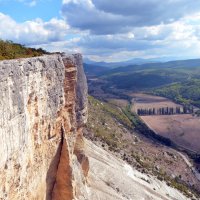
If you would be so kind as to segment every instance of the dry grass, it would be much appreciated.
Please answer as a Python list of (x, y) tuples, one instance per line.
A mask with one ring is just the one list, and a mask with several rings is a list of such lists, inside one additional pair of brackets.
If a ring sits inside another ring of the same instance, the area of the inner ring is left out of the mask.
[[(177, 188), (183, 192), (186, 193), (181, 187), (188, 183), (200, 191), (200, 186), (198, 181), (192, 172), (190, 167), (184, 161), (182, 157), (174, 150), (159, 144), (154, 141), (148, 139), (134, 131), (133, 126), (131, 131), (129, 122), (123, 112), (115, 106), (97, 100), (89, 96), (89, 117), (87, 125), (87, 131), (85, 132), (85, 136), (90, 139), (98, 145), (100, 145), (107, 150), (109, 150), (117, 156), (125, 160), (134, 167), (140, 171), (149, 174), (154, 175), (170, 184), (174, 187)], [(174, 182), (175, 177), (180, 177), (184, 184), (178, 184), (177, 186), (178, 182)]]
[(121, 108), (124, 108), (129, 105), (129, 102), (127, 100), (121, 99), (117, 99), (111, 98), (113, 99), (108, 99), (107, 98), (108, 102)]

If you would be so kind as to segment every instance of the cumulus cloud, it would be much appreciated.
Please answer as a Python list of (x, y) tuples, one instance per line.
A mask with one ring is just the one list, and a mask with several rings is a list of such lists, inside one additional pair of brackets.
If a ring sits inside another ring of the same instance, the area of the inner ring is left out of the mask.
[[(54, 18), (46, 22), (40, 19), (18, 23), (10, 17), (0, 12), (0, 38), (11, 40), (36, 47), (42, 47), (50, 51), (81, 52), (86, 57), (100, 61), (108, 61), (127, 60), (134, 57), (141, 57), (150, 58), (163, 56), (170, 57), (196, 57), (200, 56), (200, 3), (195, 0), (167, 0), (163, 1), (159, 0), (123, 0), (125, 1), (117, 0), (63, 0), (62, 14), (63, 18), (60, 19)], [(31, 4), (40, 0), (15, 0)]]
[[(200, 4), (195, 0), (168, 0), (164, 1), (156, 0), (123, 0), (125, 1), (117, 0), (63, 0), (63, 4), (62, 13), (67, 23), (73, 31), (74, 37), (70, 38), (65, 42), (61, 42), (57, 41), (45, 46), (47, 48), (65, 51), (69, 49), (74, 52), (82, 52), (86, 57), (97, 60), (107, 60), (105, 61), (124, 60), (134, 57), (141, 57), (150, 58), (163, 56), (170, 57), (196, 57), (200, 56)], [(46, 29), (50, 30), (47, 26)]]
[(58, 52), (75, 53), (83, 53), (82, 48), (78, 46), (77, 45), (78, 40), (79, 42), (79, 38), (73, 38), (71, 39), (70, 39), (63, 41), (50, 42), (50, 43), (36, 45), (32, 45), (32, 47), (38, 48), (42, 48), (47, 50), (51, 52)]
[(123, 2), (119, 0), (63, 0), (63, 6), (62, 13), (66, 18), (70, 26), (84, 30), (89, 30), (93, 34), (115, 34), (121, 32), (126, 32), (134, 27), (138, 27), (158, 25), (162, 23), (166, 24), (171, 23), (175, 21), (180, 19), (186, 15), (200, 11), (200, 3), (195, 0), (167, 0), (163, 1), (157, 0), (124, 0)]
[(37, 2), (40, 0), (15, 0), (18, 2), (23, 3), (28, 6), (33, 7), (37, 5)]
[(99, 61), (105, 60), (107, 61), (123, 59), (125, 60), (136, 56), (148, 58), (159, 57), (161, 56), (164, 57), (192, 58), (200, 56), (200, 37), (199, 33), (200, 29), (200, 19), (199, 21), (200, 14), (195, 14), (169, 24), (163, 24), (152, 26), (148, 26), (132, 28), (129, 32), (125, 33), (102, 35), (88, 34), (83, 36), (77, 41), (76, 45), (80, 47), (83, 53), (88, 57)]
[[(133, 38), (129, 38), (128, 40), (128, 34), (126, 35), (116, 35), (98, 36), (87, 36), (83, 37), (79, 40), (77, 44), (80, 46), (83, 46), (84, 48), (93, 49), (105, 49), (112, 50), (112, 49), (116, 51), (117, 50), (125, 50), (130, 51), (137, 50), (141, 50), (154, 48), (154, 41), (138, 40)], [(156, 45), (159, 46), (161, 45)]]
[(37, 19), (33, 21), (26, 21), (22, 23), (18, 23), (9, 16), (2, 13), (0, 13), (0, 37), (1, 39), (12, 40), (16, 42), (17, 42), (28, 45), (41, 44), (52, 42), (59, 41), (64, 39), (69, 28), (65, 21), (63, 20), (54, 18), (47, 22), (42, 21), (41, 19)]

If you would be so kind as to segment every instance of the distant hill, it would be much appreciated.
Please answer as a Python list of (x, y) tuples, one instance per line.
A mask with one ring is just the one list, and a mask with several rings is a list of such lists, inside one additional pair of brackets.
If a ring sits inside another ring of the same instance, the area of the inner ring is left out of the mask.
[(125, 67), (121, 67), (109, 70), (104, 72), (101, 76), (101, 78), (107, 80), (110, 86), (114, 86), (121, 89), (131, 89), (138, 90), (151, 89), (157, 87), (163, 86), (169, 84), (189, 80), (192, 78), (200, 78), (200, 59), (193, 59), (191, 60), (187, 60), (173, 61), (162, 63), (151, 63), (139, 65), (130, 65)]
[(45, 54), (49, 53), (39, 47), (39, 49), (31, 48), (26, 47), (20, 44), (14, 43), (11, 41), (6, 41), (0, 40), (0, 60), (11, 59), (21, 58), (32, 57), (39, 56)]
[(84, 63), (89, 64), (105, 67), (112, 68), (125, 67), (131, 65), (141, 65), (149, 63), (162, 63), (171, 61), (176, 60), (178, 59), (171, 57), (161, 57), (159, 58), (146, 59), (140, 58), (134, 58), (126, 61), (116, 62), (96, 62), (86, 58), (84, 59)]
[(158, 63), (158, 62), (142, 64), (140, 65), (128, 65), (124, 67), (120, 67), (113, 69), (109, 71), (109, 74), (118, 73), (129, 72), (133, 72), (139, 70), (143, 70), (160, 69), (166, 69), (187, 68), (196, 67), (200, 67), (200, 59), (192, 59), (188, 60), (183, 60), (173, 61)]
[(95, 65), (96, 64), (88, 64), (84, 63), (83, 66), (84, 64), (84, 70), (86, 74), (87, 77), (96, 76), (98, 76), (104, 73), (109, 70), (109, 68)]
[(159, 62), (161, 62), (155, 59), (149, 59), (133, 58), (135, 59), (131, 59), (127, 61), (117, 62), (98, 62), (92, 61), (88, 59), (84, 59), (84, 62), (87, 64), (91, 64), (95, 65), (109, 68), (113, 68), (124, 67), (128, 65), (136, 65), (136, 64), (140, 65), (146, 63)]

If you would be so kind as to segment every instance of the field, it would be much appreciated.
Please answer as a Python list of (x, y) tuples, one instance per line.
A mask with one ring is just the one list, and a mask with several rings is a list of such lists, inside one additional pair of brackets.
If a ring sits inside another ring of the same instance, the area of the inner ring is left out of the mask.
[[(180, 177), (182, 182), (183, 181), (187, 184), (194, 185), (199, 191), (200, 189), (199, 182), (194, 174), (191, 170), (192, 164), (187, 160), (187, 156), (183, 156), (182, 153), (179, 153), (175, 150), (163, 145), (161, 145), (157, 142), (146, 137), (142, 134), (140, 134), (134, 129), (130, 119), (119, 107), (124, 108), (122, 107), (127, 106), (127, 102), (121, 99), (110, 99), (110, 103), (100, 101), (90, 96), (89, 97), (89, 116), (87, 124), (87, 131), (84, 133), (86, 137), (90, 139), (107, 150), (113, 152), (116, 156), (121, 158), (136, 168), (143, 173), (151, 174), (159, 178), (159, 180), (163, 180), (167, 181), (170, 186), (177, 188), (183, 192), (187, 192), (187, 189), (183, 185), (179, 185)], [(188, 162), (184, 162), (185, 159)]]
[(144, 109), (156, 108), (167, 107), (177, 107), (177, 106), (181, 107), (181, 106), (173, 102), (168, 99), (163, 97), (150, 95), (141, 93), (133, 93), (129, 95), (132, 97), (133, 97), (132, 102), (132, 111), (136, 111), (141, 108)]
[(158, 134), (159, 134), (165, 137), (169, 138), (177, 144), (187, 149), (200, 153), (200, 147), (199, 143), (200, 139), (200, 119), (199, 117), (195, 117), (189, 114), (185, 114), (187, 115), (174, 115), (154, 116), (143, 116), (141, 117), (146, 124)]
[[(200, 147), (199, 143), (200, 139), (200, 118), (195, 116), (193, 116), (190, 114), (183, 114), (179, 115), (163, 115), (145, 116), (141, 116), (141, 119), (156, 133), (170, 139), (181, 147), (200, 153)], [(149, 95), (138, 93), (130, 95), (133, 97), (133, 103), (132, 110), (134, 111), (139, 108), (149, 108), (154, 107), (156, 108), (169, 106), (170, 107), (176, 106), (178, 105), (167, 99), (166, 98)]]

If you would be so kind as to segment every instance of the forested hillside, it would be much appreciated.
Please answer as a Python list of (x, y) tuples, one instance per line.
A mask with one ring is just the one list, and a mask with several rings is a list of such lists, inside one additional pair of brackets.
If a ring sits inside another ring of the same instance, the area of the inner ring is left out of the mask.
[(108, 82), (107, 87), (115, 85), (114, 86), (119, 89), (138, 90), (150, 90), (159, 87), (179, 82), (188, 81), (192, 79), (200, 79), (200, 59), (196, 59), (197, 60), (174, 61), (169, 62), (165, 63), (152, 63), (140, 65), (136, 65), (118, 68), (107, 71), (103, 73), (100, 77)]
[(185, 104), (192, 104), (197, 106), (200, 107), (200, 79), (192, 79), (184, 82), (176, 83), (175, 83), (168, 86), (162, 87), (153, 91), (154, 94), (166, 97), (171, 99), (178, 103)]
[(28, 48), (20, 44), (14, 43), (11, 41), (6, 41), (0, 40), (0, 60), (11, 59), (21, 58), (32, 57), (39, 56), (47, 53), (46, 51), (40, 48), (38, 49), (32, 48)]
[(95, 65), (93, 64), (88, 64), (84, 63), (84, 70), (86, 74), (88, 77), (92, 76), (96, 76), (100, 75), (105, 72), (109, 70), (109, 68)]

